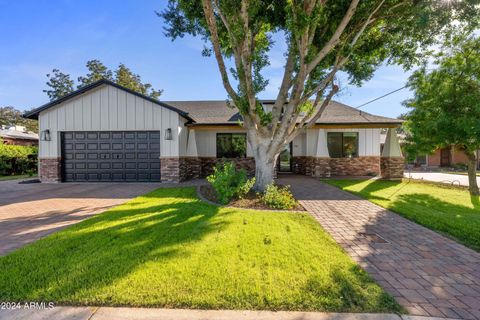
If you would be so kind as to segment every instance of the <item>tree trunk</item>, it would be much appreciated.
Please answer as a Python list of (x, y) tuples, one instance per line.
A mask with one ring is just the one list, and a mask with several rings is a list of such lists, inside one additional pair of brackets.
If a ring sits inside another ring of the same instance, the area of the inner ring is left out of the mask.
[(467, 154), (468, 160), (468, 170), (469, 186), (469, 190), (471, 195), (479, 195), (479, 190), (477, 182), (477, 178), (476, 174), (477, 170), (476, 171), (477, 164), (477, 160), (475, 154), (476, 153), (469, 153)]
[(255, 180), (254, 190), (258, 192), (263, 192), (268, 184), (274, 183), (273, 182), (276, 161), (278, 154), (273, 154), (272, 152), (268, 152), (269, 141), (264, 141), (264, 143), (258, 143), (254, 148), (252, 143), (253, 150), (253, 154), (255, 161)]

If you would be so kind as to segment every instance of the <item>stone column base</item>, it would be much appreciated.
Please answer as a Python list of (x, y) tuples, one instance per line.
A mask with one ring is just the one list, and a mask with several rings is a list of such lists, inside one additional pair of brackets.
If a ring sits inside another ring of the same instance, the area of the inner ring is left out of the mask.
[(41, 182), (46, 183), (57, 183), (62, 181), (61, 171), (61, 158), (39, 158), (39, 178)]
[(402, 179), (404, 176), (404, 171), (405, 161), (403, 157), (381, 157), (380, 165), (381, 167), (381, 177), (384, 179)]
[(331, 158), (323, 157), (313, 157), (311, 161), (311, 165), (310, 170), (309, 172), (307, 168), (306, 174), (315, 177), (319, 178), (320, 177), (330, 177), (331, 175), (331, 168), (330, 161), (331, 163)]
[(183, 162), (182, 165), (179, 157), (162, 157), (160, 159), (161, 167), (160, 165), (161, 175), (161, 182), (166, 183), (177, 183), (181, 181), (181, 166), (185, 166)]

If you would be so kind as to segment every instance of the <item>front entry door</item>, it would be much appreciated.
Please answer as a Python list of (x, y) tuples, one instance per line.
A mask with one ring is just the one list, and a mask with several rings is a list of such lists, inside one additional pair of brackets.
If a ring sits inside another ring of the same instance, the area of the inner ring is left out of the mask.
[(292, 143), (290, 142), (289, 144), (285, 145), (283, 150), (282, 151), (279, 156), (278, 169), (279, 172), (292, 172)]
[(441, 158), (440, 159), (440, 166), (445, 167), (449, 167), (450, 165), (450, 157), (451, 153), (450, 148), (442, 148), (440, 154)]

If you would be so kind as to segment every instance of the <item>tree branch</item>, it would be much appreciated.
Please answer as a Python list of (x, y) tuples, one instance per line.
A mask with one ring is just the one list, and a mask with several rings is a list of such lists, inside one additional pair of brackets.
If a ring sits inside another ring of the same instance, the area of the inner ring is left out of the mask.
[(355, 12), (359, 2), (359, 0), (352, 0), (348, 9), (334, 33), (328, 42), (324, 46), (320, 51), (309, 64), (307, 68), (307, 73), (310, 73), (328, 54), (339, 42), (340, 38), (348, 24), (352, 18)]
[(210, 0), (202, 0), (204, 13), (206, 20), (210, 33), (210, 37), (219, 69), (222, 79), (223, 84), (227, 92), (233, 100), (238, 100), (239, 97), (231, 85), (229, 79), (226, 69), (220, 46), (217, 27), (213, 11)]

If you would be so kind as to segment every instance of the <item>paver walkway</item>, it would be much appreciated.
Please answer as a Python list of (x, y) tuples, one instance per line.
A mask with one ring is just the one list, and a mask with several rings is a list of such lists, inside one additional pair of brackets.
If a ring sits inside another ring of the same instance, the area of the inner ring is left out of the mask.
[[(160, 187), (171, 187), (173, 184), (149, 183), (72, 183), (50, 184), (37, 183), (33, 184), (21, 184), (16, 180), (0, 182), (0, 257), (14, 250), (60, 229), (102, 212), (109, 208), (120, 204), (130, 199)], [(203, 183), (194, 181), (187, 184), (189, 185)], [(188, 185), (183, 183), (172, 186)]]
[(301, 203), (319, 222), (345, 250), (358, 263), (411, 314), (466, 319), (480, 319), (480, 254), (470, 249), (368, 201), (311, 178), (298, 176), (282, 176), (278, 183), (291, 185), (293, 193)]

